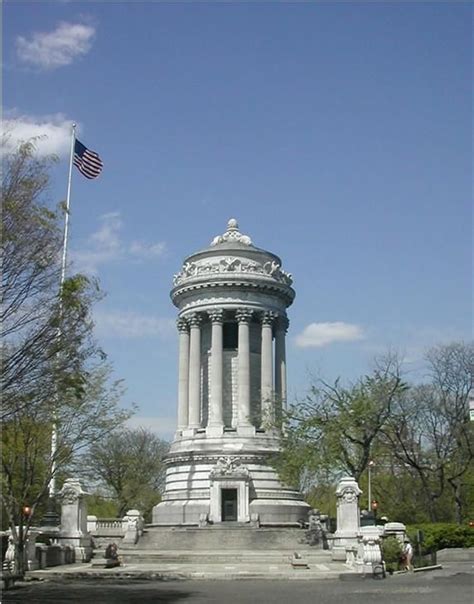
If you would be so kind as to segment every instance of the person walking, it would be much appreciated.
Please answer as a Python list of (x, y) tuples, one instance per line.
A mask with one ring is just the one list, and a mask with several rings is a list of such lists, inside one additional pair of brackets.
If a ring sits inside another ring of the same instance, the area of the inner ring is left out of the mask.
[(412, 571), (413, 569), (412, 561), (413, 555), (413, 548), (408, 538), (404, 541), (403, 556), (403, 562), (405, 570)]

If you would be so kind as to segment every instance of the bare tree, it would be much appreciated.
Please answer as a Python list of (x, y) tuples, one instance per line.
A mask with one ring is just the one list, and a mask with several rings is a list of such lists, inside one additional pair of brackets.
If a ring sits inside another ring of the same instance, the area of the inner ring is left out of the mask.
[(437, 521), (441, 512), (437, 504), (447, 488), (451, 488), (454, 496), (456, 521), (461, 522), (463, 514), (462, 479), (472, 466), (474, 449), (473, 442), (473, 432), (468, 415), (468, 398), (473, 385), (474, 349), (473, 344), (454, 343), (449, 345), (432, 348), (427, 355), (430, 383), (415, 386), (403, 397), (399, 399), (384, 433), (394, 457), (414, 471), (423, 487), (431, 521)]

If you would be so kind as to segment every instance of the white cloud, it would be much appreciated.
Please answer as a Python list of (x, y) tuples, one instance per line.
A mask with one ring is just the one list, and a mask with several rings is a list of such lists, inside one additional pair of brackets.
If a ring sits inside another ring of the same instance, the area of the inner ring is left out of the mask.
[(144, 428), (155, 433), (160, 437), (165, 439), (169, 439), (173, 436), (176, 429), (176, 417), (157, 417), (133, 416), (127, 421), (128, 426), (132, 428)]
[(47, 116), (38, 116), (16, 115), (16, 111), (9, 111), (3, 122), (3, 131), (7, 137), (4, 151), (11, 151), (18, 147), (19, 143), (28, 141), (33, 138), (37, 139), (34, 143), (36, 147), (38, 156), (42, 157), (53, 154), (64, 157), (68, 156), (71, 143), (71, 133), (72, 121), (67, 119), (63, 114), (58, 114)]
[(97, 274), (101, 265), (114, 261), (130, 259), (135, 260), (142, 260), (155, 259), (163, 256), (166, 250), (165, 242), (148, 243), (136, 240), (130, 243), (125, 242), (122, 237), (123, 223), (120, 212), (113, 212), (100, 216), (100, 228), (88, 238), (87, 243), (82, 250), (74, 250), (71, 255), (76, 269), (89, 274)]
[(297, 336), (295, 341), (297, 346), (302, 347), (322, 347), (336, 342), (360, 340), (364, 338), (364, 334), (362, 328), (358, 325), (341, 322), (322, 322), (320, 323), (312, 323), (305, 327), (302, 333)]
[(95, 311), (94, 318), (97, 334), (103, 336), (129, 339), (147, 337), (166, 336), (174, 332), (175, 328), (175, 324), (174, 320), (150, 315), (144, 315), (131, 311)]
[(37, 32), (32, 34), (30, 38), (19, 36), (15, 39), (18, 57), (23, 62), (47, 70), (71, 64), (74, 60), (86, 54), (91, 49), (95, 32), (95, 28), (87, 24), (60, 22), (56, 29), (50, 32)]

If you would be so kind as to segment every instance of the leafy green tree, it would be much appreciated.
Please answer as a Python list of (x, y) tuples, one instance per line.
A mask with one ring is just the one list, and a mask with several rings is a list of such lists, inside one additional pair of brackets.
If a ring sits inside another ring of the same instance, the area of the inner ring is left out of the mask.
[(116, 503), (119, 517), (123, 516), (127, 510), (134, 508), (139, 509), (144, 515), (149, 516), (153, 506), (160, 501), (165, 475), (164, 458), (169, 448), (169, 443), (162, 440), (154, 433), (142, 428), (116, 431), (97, 441), (91, 446), (84, 458), (84, 465), (90, 478), (98, 483), (110, 496)]
[(381, 431), (391, 415), (394, 402), (407, 388), (401, 377), (397, 358), (388, 357), (378, 362), (372, 373), (363, 377), (346, 388), (338, 379), (333, 385), (320, 380), (312, 386), (309, 394), (304, 401), (294, 404), (288, 411), (281, 454), (277, 457), (276, 464), (283, 479), (307, 490), (308, 483), (315, 483), (333, 481), (342, 473), (348, 474), (359, 480), (379, 445)]

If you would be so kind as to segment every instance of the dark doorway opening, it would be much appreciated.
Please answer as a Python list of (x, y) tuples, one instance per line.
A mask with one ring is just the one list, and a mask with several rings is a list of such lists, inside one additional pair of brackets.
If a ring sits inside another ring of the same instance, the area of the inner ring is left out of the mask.
[(221, 515), (222, 521), (237, 521), (237, 489), (221, 489), (221, 502), (222, 506), (221, 511)]

